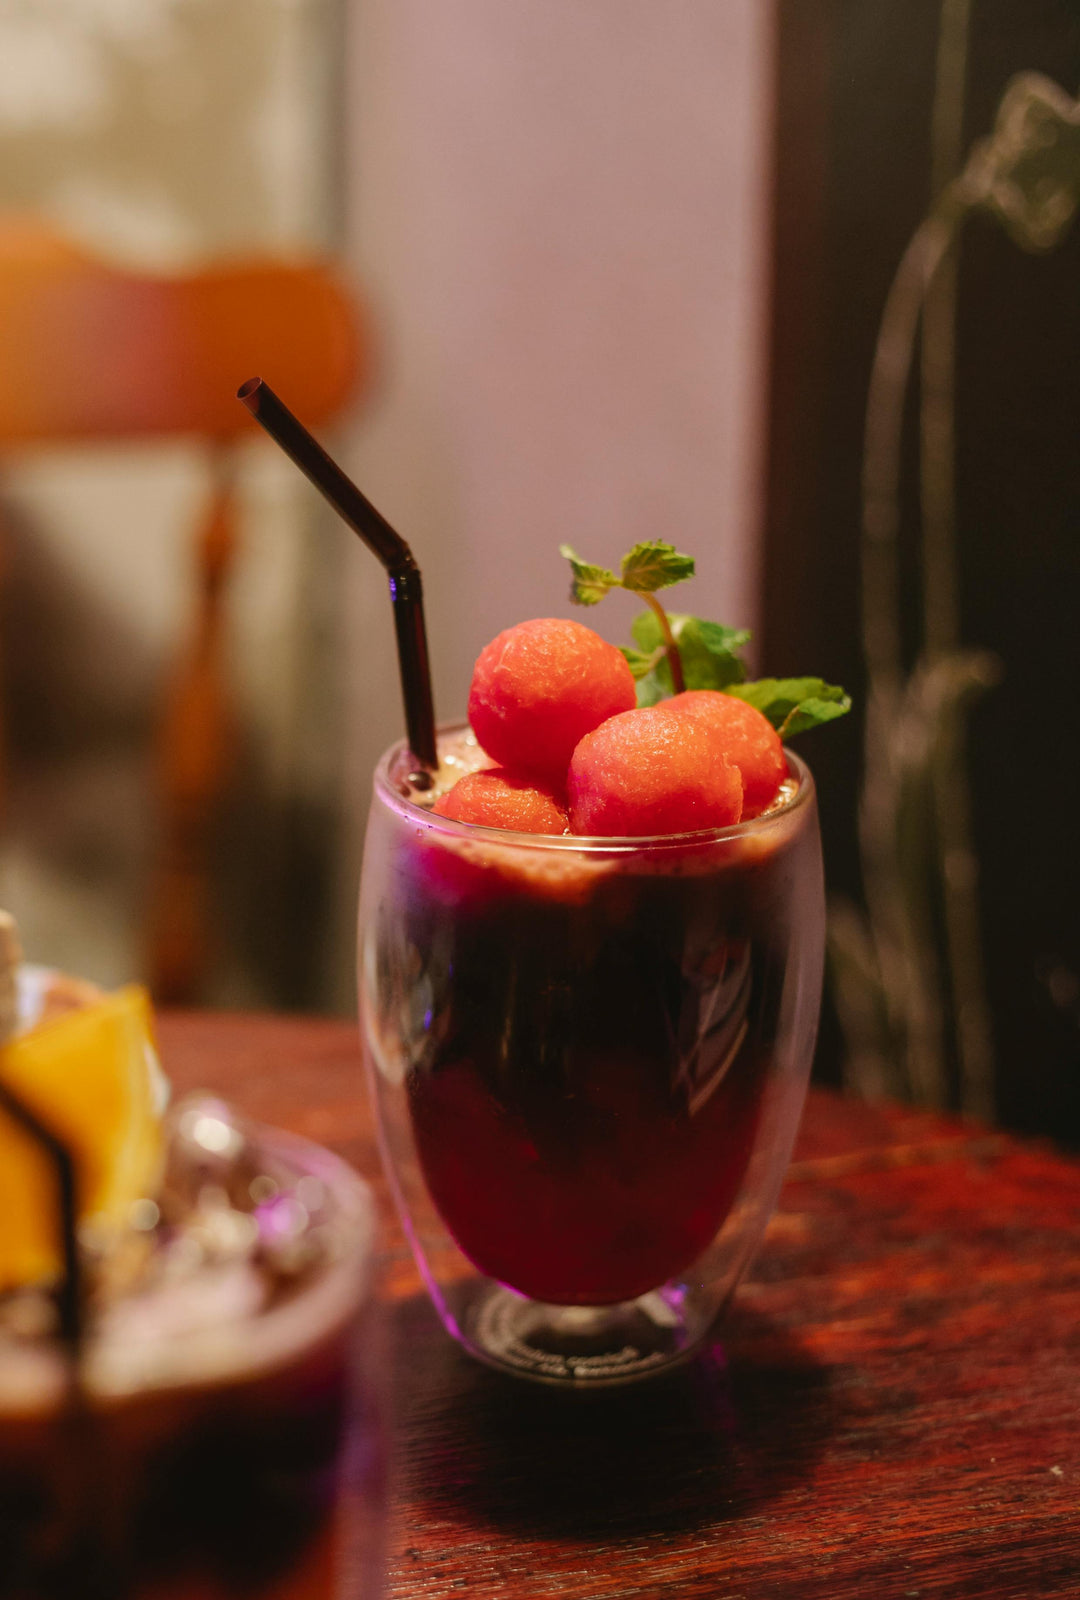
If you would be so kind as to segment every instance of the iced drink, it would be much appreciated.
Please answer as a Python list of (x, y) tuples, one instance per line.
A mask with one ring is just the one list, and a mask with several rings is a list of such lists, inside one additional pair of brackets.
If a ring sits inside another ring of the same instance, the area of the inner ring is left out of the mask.
[[(368, 1189), (343, 1163), (313, 1144), (239, 1123), (219, 1101), (201, 1100), (181, 1104), (171, 1118), (165, 1181), (157, 1200), (141, 1202), (128, 1239), (96, 1266), (84, 1352), (77, 1376), (56, 1344), (49, 1300), (39, 1289), (12, 1290), (0, 1298), (0, 1597), (9, 1600), (322, 1600), (375, 1594), (381, 1490), (381, 1447), (367, 1323), (374, 1221)], [(356, 1588), (342, 1586), (346, 1567)]]
[[(756, 1151), (760, 1177), (789, 1133), (808, 1065), (820, 976), (821, 878), (812, 782), (798, 761), (770, 813), (728, 830), (645, 841), (526, 838), (432, 816), (432, 793), (410, 788), (407, 756), (399, 751), (380, 767), (369, 837), (362, 915), (362, 1011), (390, 1160), (422, 1250), (424, 1192), (463, 1255), (481, 1274), (530, 1299), (562, 1306), (596, 1307), (631, 1301), (687, 1273), (709, 1250), (746, 1192)], [(464, 731), (444, 740), (440, 785), (485, 758)]]
[(560, 547), (572, 570), (571, 600), (589, 608), (619, 588), (648, 605), (632, 624), (634, 645), (621, 649), (574, 619), (536, 616), (503, 629), (478, 654), (468, 694), (468, 725), (445, 731), (431, 760), (397, 748), (377, 768), (361, 888), (359, 977), (362, 1026), (388, 1173), (419, 1265), (447, 1330), (480, 1358), (551, 1384), (625, 1383), (683, 1357), (700, 1342), (749, 1261), (776, 1199), (808, 1077), (817, 1022), (824, 940), (823, 889), (813, 779), (784, 741), (847, 710), (847, 695), (817, 678), (749, 680), (739, 653), (749, 633), (663, 608), (655, 594), (693, 575), (694, 560), (660, 539), (634, 545), (617, 572)]

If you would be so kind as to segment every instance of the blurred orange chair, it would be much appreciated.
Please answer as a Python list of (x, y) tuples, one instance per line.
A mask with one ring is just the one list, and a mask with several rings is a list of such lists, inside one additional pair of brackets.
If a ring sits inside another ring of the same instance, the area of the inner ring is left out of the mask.
[(193, 434), (205, 440), (215, 468), (211, 505), (193, 537), (196, 573), (194, 626), (162, 713), (160, 735), (161, 846), (151, 889), (146, 931), (149, 978), (159, 1000), (177, 1002), (195, 999), (212, 952), (210, 886), (214, 825), (228, 778), (231, 717), (223, 664), (224, 590), (235, 547), (230, 445), (237, 435), (251, 436), (251, 419), (234, 398), (239, 383), (258, 372), (265, 376), (306, 422), (317, 424), (336, 414), (368, 378), (370, 364), (357, 305), (326, 263), (250, 259), (174, 276), (134, 273), (99, 260), (35, 221), (0, 218), (0, 448)]

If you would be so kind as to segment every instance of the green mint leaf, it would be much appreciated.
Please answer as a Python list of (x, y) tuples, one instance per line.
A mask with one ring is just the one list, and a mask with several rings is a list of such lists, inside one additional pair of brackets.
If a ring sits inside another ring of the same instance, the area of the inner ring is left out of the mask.
[(664, 652), (662, 647), (646, 653), (630, 647), (621, 647), (621, 652), (627, 661), (636, 680), (640, 680), (653, 671)]
[(692, 617), (686, 617), (677, 636), (687, 689), (725, 689), (744, 680), (746, 675), (745, 665), (737, 652), (749, 641), (748, 631), (727, 628)]
[(650, 593), (693, 577), (695, 569), (694, 559), (678, 552), (669, 544), (663, 541), (651, 541), (637, 544), (622, 560), (620, 585), (629, 591)]
[(637, 682), (637, 704), (639, 708), (653, 706), (672, 697), (670, 670), (666, 675), (666, 684), (662, 681), (658, 672), (655, 669)]
[[(638, 706), (650, 706), (673, 696), (674, 688), (670, 665), (660, 624), (654, 612), (649, 610), (636, 617), (631, 626), (631, 631), (643, 654), (652, 664), (650, 670), (638, 680)], [(683, 655), (680, 636), (687, 617), (669, 613), (669, 622), (680, 651), (681, 660)]]
[(818, 677), (787, 679), (767, 678), (731, 686), (725, 691), (748, 702), (762, 712), (785, 739), (846, 714), (850, 710), (851, 700), (841, 688), (827, 684)]
[[(745, 666), (737, 653), (751, 637), (747, 631), (728, 628), (690, 615), (671, 613), (668, 618), (679, 649), (687, 689), (723, 689), (745, 679)], [(631, 626), (631, 632), (641, 651), (647, 654), (662, 651), (663, 641), (659, 621), (651, 610), (637, 615)], [(665, 660), (658, 661), (655, 669), (657, 676), (656, 693), (650, 704), (674, 693), (669, 666)]]
[(559, 546), (561, 555), (570, 562), (573, 575), (570, 597), (574, 603), (589, 606), (597, 604), (602, 600), (611, 588), (620, 586), (620, 578), (608, 569), (583, 561), (567, 543)]
[[(631, 624), (631, 634), (641, 651), (648, 653), (663, 647), (662, 633), (658, 619), (651, 610), (646, 610), (635, 617)], [(669, 619), (675, 632), (676, 623), (681, 619), (673, 615)]]
[(792, 737), (845, 715), (851, 708), (850, 696), (845, 695), (839, 700), (828, 700), (812, 697), (805, 700), (792, 710), (778, 730), (782, 740), (786, 741)]
[(735, 654), (749, 642), (752, 636), (749, 630), (731, 628), (704, 620), (698, 620), (703, 640), (712, 653), (717, 655), (728, 654)]

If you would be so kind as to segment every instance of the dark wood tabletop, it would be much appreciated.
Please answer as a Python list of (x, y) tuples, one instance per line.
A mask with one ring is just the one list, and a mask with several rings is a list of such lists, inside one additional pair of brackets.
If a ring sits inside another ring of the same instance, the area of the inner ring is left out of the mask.
[(444, 1333), (422, 1292), (381, 1179), (354, 1027), (333, 1021), (175, 1013), (161, 1019), (162, 1056), (178, 1091), (201, 1086), (227, 1093), (244, 1111), (332, 1146), (372, 1179), (384, 1208), (384, 1282), (395, 1370), (395, 1463), (387, 1593), (394, 1600), (440, 1600), (462, 1594), (501, 1600), (639, 1600), (668, 1595), (694, 1600), (1027, 1600), (1080, 1595), (1080, 1165), (1046, 1148), (929, 1114), (857, 1104), (818, 1090), (810, 1095), (794, 1163), (764, 1247), (712, 1344), (692, 1364), (633, 1388), (567, 1396), (502, 1376), (473, 1362)]

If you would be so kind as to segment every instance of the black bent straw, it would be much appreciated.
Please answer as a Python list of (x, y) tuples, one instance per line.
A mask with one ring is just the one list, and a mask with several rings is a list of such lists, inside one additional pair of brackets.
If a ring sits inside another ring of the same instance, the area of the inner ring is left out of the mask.
[(60, 1337), (72, 1359), (76, 1362), (80, 1353), (83, 1333), (81, 1266), (77, 1235), (78, 1200), (75, 1164), (70, 1151), (58, 1136), (38, 1118), (8, 1086), (0, 1082), (0, 1108), (42, 1147), (53, 1165), (56, 1179), (59, 1229), (63, 1263), (63, 1275), (56, 1293)]
[(409, 748), (422, 767), (430, 774), (438, 765), (430, 669), (423, 607), (421, 574), (408, 545), (343, 472), (262, 379), (255, 376), (239, 388), (237, 398), (314, 485), (382, 563), (387, 572), (393, 607)]

